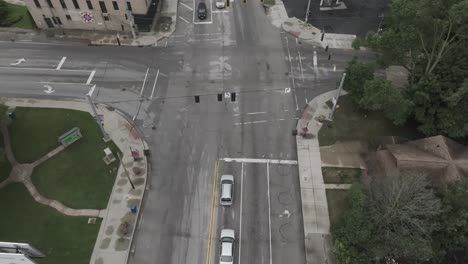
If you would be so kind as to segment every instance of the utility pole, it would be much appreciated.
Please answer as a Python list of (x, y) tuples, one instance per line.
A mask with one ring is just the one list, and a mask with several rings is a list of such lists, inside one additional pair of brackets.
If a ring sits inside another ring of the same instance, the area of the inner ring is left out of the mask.
[(105, 131), (103, 127), (100, 119), (95, 108), (94, 102), (93, 104), (90, 94), (86, 95), (88, 102), (89, 102), (94, 115), (100, 129), (103, 135), (103, 140), (106, 142), (110, 141), (110, 138), (106, 131)]
[(343, 75), (341, 79), (337, 93), (337, 96), (332, 99), (333, 101), (333, 105), (332, 110), (328, 118), (329, 120), (333, 120), (333, 115), (337, 105), (338, 101), (342, 88), (346, 75), (346, 73), (343, 73)]
[(308, 23), (310, 8), (311, 0), (308, 1), (308, 2), (305, 18), (305, 23)]

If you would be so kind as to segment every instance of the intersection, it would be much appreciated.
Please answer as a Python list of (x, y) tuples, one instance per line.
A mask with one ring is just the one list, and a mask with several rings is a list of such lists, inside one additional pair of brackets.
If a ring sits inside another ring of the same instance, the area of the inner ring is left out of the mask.
[[(219, 254), (218, 241), (221, 228), (234, 228), (238, 240), (235, 257), (235, 263), (305, 263), (304, 240), (295, 140), (291, 133), (306, 102), (323, 92), (335, 89), (348, 60), (355, 56), (372, 58), (367, 52), (334, 50), (331, 60), (323, 49), (307, 45), (273, 27), (265, 14), (264, 8), (257, 2), (249, 1), (245, 4), (240, 1), (231, 2), (229, 7), (220, 12), (211, 4), (206, 22), (198, 21), (193, 13), (197, 1), (180, 1), (177, 28), (171, 37), (160, 41), (152, 48), (120, 47), (90, 47), (82, 45), (56, 45), (52, 47), (31, 43), (0, 43), (0, 77), (2, 81), (1, 94), (8, 96), (63, 98), (84, 98), (96, 84), (91, 96), (95, 102), (109, 105), (124, 112), (142, 132), (151, 150), (148, 184), (128, 263), (214, 263)], [(213, 202), (213, 192), (216, 197), (217, 175), (232, 174), (235, 178), (235, 202), (231, 208), (224, 208)], [(44, 85), (50, 86), (53, 92), (46, 94)], [(17, 65), (9, 65), (21, 58), (26, 60)], [(199, 96), (200, 102), (196, 102), (194, 96)]]

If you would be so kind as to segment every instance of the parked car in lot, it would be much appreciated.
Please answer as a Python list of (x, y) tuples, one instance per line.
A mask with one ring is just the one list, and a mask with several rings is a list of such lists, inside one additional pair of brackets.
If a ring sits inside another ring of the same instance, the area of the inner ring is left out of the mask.
[(198, 5), (197, 10), (197, 14), (199, 19), (203, 20), (207, 18), (207, 14), (208, 12), (206, 4), (204, 2), (200, 2)]
[(235, 235), (234, 230), (230, 229), (223, 229), (221, 230), (220, 241), (220, 264), (233, 264), (234, 262), (234, 254), (233, 256), (234, 251)]
[(220, 181), (220, 204), (224, 206), (232, 205), (233, 199), (234, 178), (232, 175), (222, 175)]
[(216, 0), (215, 5), (216, 3), (216, 8), (221, 9), (225, 7), (225, 1), (231, 1), (229, 0)]

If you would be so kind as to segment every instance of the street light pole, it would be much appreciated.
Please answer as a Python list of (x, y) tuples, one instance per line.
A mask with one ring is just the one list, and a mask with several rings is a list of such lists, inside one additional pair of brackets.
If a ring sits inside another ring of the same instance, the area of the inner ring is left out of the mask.
[(333, 115), (336, 108), (336, 106), (338, 102), (339, 97), (341, 93), (342, 88), (346, 75), (346, 73), (343, 73), (337, 93), (337, 96), (333, 98), (333, 105), (332, 110), (328, 118), (329, 120), (333, 120)]

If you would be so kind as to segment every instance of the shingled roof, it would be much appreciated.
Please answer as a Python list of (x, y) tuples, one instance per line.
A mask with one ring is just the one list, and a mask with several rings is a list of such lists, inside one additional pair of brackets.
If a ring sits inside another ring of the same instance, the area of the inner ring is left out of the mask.
[(416, 174), (424, 174), (433, 187), (445, 189), (447, 184), (468, 177), (468, 148), (452, 140), (442, 136), (435, 136), (400, 144), (391, 144), (385, 145), (372, 156), (369, 160), (369, 174), (376, 175), (380, 174), (384, 176), (408, 176)]

